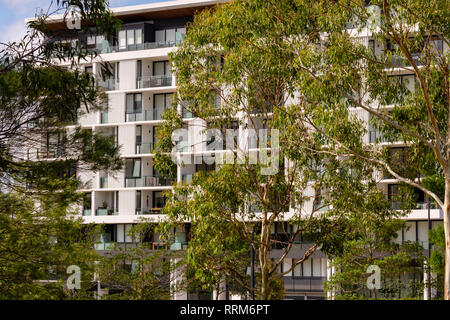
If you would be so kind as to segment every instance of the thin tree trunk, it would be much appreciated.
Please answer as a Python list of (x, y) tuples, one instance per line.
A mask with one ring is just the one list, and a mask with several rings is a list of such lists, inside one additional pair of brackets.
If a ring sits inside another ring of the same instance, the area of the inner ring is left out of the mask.
[(450, 178), (446, 174), (445, 181), (445, 186), (444, 209), (444, 222), (445, 244), (445, 267), (444, 288), (444, 300), (450, 300)]
[[(267, 259), (268, 251), (268, 247), (270, 244), (270, 232), (269, 225), (265, 217), (262, 224), (261, 237), (261, 242), (259, 250), (259, 256), (261, 271), (261, 280), (260, 299), (267, 300), (269, 292), (268, 283), (268, 275), (269, 267)], [(262, 216), (266, 217), (266, 213), (264, 211)]]

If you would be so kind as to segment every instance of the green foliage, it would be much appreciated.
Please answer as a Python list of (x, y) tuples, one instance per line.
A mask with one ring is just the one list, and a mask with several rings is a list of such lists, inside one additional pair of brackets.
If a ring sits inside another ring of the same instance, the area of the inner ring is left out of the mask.
[[(64, 203), (58, 202), (51, 196), (42, 197), (43, 207), (35, 209), (34, 202), (22, 194), (18, 193), (2, 193), (0, 197), (0, 238), (2, 245), (0, 249), (0, 299), (61, 299), (74, 298), (92, 286), (93, 272), (93, 261), (99, 257), (93, 248), (98, 228), (87, 225), (82, 225), (80, 219), (75, 218), (76, 212), (71, 212)], [(65, 270), (71, 265), (78, 265), (81, 269), (81, 283), (82, 289), (78, 292), (69, 292), (63, 289), (68, 275)], [(45, 281), (55, 279), (54, 283), (45, 283)]]
[[(92, 74), (81, 72), (76, 68), (61, 67), (56, 63), (63, 62), (73, 67), (87, 56), (85, 50), (59, 44), (53, 41), (60, 35), (48, 25), (48, 16), (44, 12), (29, 24), (32, 28), (21, 41), (10, 43), (0, 49), (0, 239), (0, 299), (92, 299), (94, 263), (99, 257), (93, 247), (99, 231), (97, 227), (82, 224), (78, 209), (83, 195), (77, 191), (83, 187), (76, 173), (82, 170), (119, 170), (122, 166), (119, 150), (112, 139), (75, 125), (78, 118), (88, 113), (102, 110), (107, 97), (96, 85)], [(76, 5), (81, 8), (84, 30), (93, 25), (110, 34), (119, 26), (107, 8), (108, 2), (100, 0), (65, 1), (57, 0), (55, 7), (58, 14), (70, 5)], [(67, 269), (72, 264), (81, 268), (81, 290), (70, 291), (66, 289)]]
[[(206, 128), (216, 128), (223, 131), (235, 122), (244, 129), (278, 129), (280, 133), (280, 171), (274, 175), (264, 175), (262, 163), (250, 163), (248, 154), (244, 156), (241, 164), (218, 164), (215, 171), (204, 174), (197, 173), (190, 186), (178, 186), (171, 195), (163, 212), (167, 214), (166, 230), (183, 221), (191, 221), (192, 227), (186, 261), (193, 266), (196, 277), (208, 287), (215, 287), (222, 279), (237, 281), (245, 291), (251, 291), (246, 270), (250, 244), (255, 248), (257, 260), (257, 297), (264, 299), (281, 297), (279, 282), (283, 275), (276, 272), (281, 260), (269, 261), (269, 253), (277, 244), (283, 253), (291, 251), (293, 238), (301, 232), (302, 236), (313, 241), (311, 253), (319, 246), (326, 254), (338, 256), (346, 253), (348, 241), (357, 241), (361, 235), (353, 231), (355, 220), (364, 225), (374, 224), (380, 219), (386, 223), (377, 222), (381, 230), (374, 236), (384, 244), (396, 233), (395, 225), (387, 222), (405, 213), (394, 211), (377, 186), (375, 171), (380, 166), (365, 161), (375, 153), (363, 143), (367, 125), (348, 109), (357, 105), (347, 95), (351, 88), (360, 88), (363, 77), (355, 67), (359, 65), (359, 56), (347, 54), (347, 50), (361, 54), (368, 52), (365, 47), (354, 45), (347, 34), (340, 32), (353, 14), (325, 2), (291, 1), (235, 1), (204, 11), (196, 16), (181, 47), (170, 55), (173, 68), (177, 75), (177, 100), (196, 117), (204, 120)], [(287, 220), (298, 230), (295, 234), (285, 233), (284, 241), (273, 239), (270, 231), (275, 222)], [(174, 129), (184, 127), (173, 109), (161, 137), (166, 145), (172, 147), (171, 135)], [(253, 241), (249, 235), (252, 228), (256, 234)], [(328, 31), (329, 37), (324, 40), (320, 35)], [(349, 149), (363, 157), (352, 157)], [(290, 219), (285, 219), (286, 211), (290, 211)], [(374, 220), (365, 216), (369, 211)]]
[[(352, 233), (348, 240), (344, 241), (342, 253), (333, 257), (332, 264), (336, 271), (324, 284), (324, 290), (334, 293), (335, 299), (390, 299), (418, 298), (422, 295), (423, 285), (421, 279), (423, 264), (422, 247), (415, 243), (407, 242), (400, 244), (391, 241), (397, 236), (397, 231), (404, 227), (404, 221), (380, 215), (376, 212), (367, 212), (351, 221), (352, 225)], [(366, 283), (369, 275), (366, 270), (371, 265), (378, 265), (381, 270), (381, 288), (374, 291), (367, 289)]]
[(113, 253), (103, 257), (98, 265), (99, 279), (103, 285), (108, 288), (108, 292), (102, 296), (102, 299), (111, 300), (166, 300), (171, 298), (171, 294), (175, 294), (180, 290), (184, 289), (185, 283), (178, 283), (176, 288), (171, 282), (171, 276), (176, 272), (180, 272), (179, 268), (183, 266), (184, 252), (180, 251), (169, 251), (162, 249), (153, 250), (151, 244), (144, 241), (144, 239), (156, 231), (156, 224), (146, 222), (142, 222), (132, 227), (128, 234), (139, 242), (135, 247), (129, 248), (124, 248), (117, 244), (113, 250)]

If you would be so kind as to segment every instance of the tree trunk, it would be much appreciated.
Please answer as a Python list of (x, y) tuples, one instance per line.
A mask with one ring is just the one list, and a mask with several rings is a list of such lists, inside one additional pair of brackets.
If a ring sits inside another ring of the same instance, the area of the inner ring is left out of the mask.
[[(268, 246), (270, 246), (270, 227), (265, 217), (262, 224), (261, 233), (261, 243), (259, 247), (259, 256), (261, 272), (261, 282), (260, 295), (260, 299), (267, 300), (269, 293), (269, 289), (268, 282), (269, 275), (268, 275), (270, 267), (268, 263)], [(267, 213), (263, 212), (264, 218)]]
[(444, 220), (445, 246), (445, 267), (444, 288), (444, 300), (450, 300), (450, 178), (446, 174), (445, 181), (445, 185), (444, 212)]

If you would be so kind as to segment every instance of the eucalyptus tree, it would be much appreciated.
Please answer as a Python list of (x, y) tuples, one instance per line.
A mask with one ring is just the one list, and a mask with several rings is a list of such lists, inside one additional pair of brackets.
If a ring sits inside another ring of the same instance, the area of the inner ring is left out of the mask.
[[(92, 25), (107, 33), (112, 33), (118, 25), (107, 8), (106, 1), (65, 1), (57, 0), (50, 10), (38, 12), (33, 20), (28, 23), (28, 33), (18, 42), (0, 43), (0, 182), (3, 188), (15, 188), (26, 185), (35, 185), (36, 189), (45, 182), (45, 177), (56, 173), (62, 176), (72, 167), (77, 166), (79, 170), (86, 169), (95, 171), (103, 169), (118, 169), (121, 165), (118, 150), (111, 138), (94, 133), (90, 130), (76, 125), (77, 119), (85, 113), (100, 111), (105, 103), (106, 96), (97, 86), (92, 74), (79, 70), (77, 64), (88, 59), (91, 55), (79, 45), (74, 46), (56, 40), (61, 37), (61, 31), (54, 30), (49, 23), (49, 16), (55, 14), (64, 14), (71, 5), (79, 8), (81, 23), (79, 32), (87, 32)], [(59, 160), (49, 162), (53, 157)], [(66, 125), (72, 125), (71, 129), (67, 129)], [(49, 187), (42, 185), (43, 189)]]
[[(312, 4), (321, 10), (320, 38), (309, 38), (311, 45), (307, 53), (295, 39), (286, 40), (291, 44), (290, 51), (297, 56), (293, 60), (303, 71), (297, 74), (296, 82), (302, 101), (301, 109), (305, 110), (305, 121), (326, 137), (329, 143), (326, 152), (333, 154), (362, 160), (375, 166), (378, 170), (395, 179), (401, 184), (422, 192), (443, 210), (446, 245), (445, 288), (445, 299), (450, 299), (450, 199), (449, 120), (450, 94), (448, 61), (449, 57), (448, 45), (450, 18), (448, 1), (414, 1), (381, 0), (371, 1), (369, 5), (362, 1), (319, 1)], [(352, 128), (348, 126), (347, 117), (370, 123), (372, 138), (359, 141), (349, 138)], [(289, 29), (293, 23), (289, 13), (281, 16), (275, 10), (272, 17), (279, 19), (282, 31)], [(399, 156), (392, 153), (388, 144), (403, 145), (405, 152)]]
[[(65, 13), (70, 5), (78, 6), (82, 21), (81, 30), (87, 31), (92, 25), (106, 32), (113, 32), (118, 25), (107, 8), (107, 2), (98, 0), (66, 1), (57, 0), (54, 4), (51, 12), (38, 12), (34, 20), (30, 22), (28, 33), (19, 41), (0, 44), (0, 230), (1, 239), (0, 288), (2, 299), (38, 299), (77, 298), (90, 287), (93, 274), (93, 261), (98, 258), (93, 246), (97, 229), (82, 225), (79, 212), (72, 206), (81, 201), (82, 195), (78, 190), (83, 185), (75, 173), (85, 169), (94, 170), (118, 170), (122, 165), (118, 147), (111, 138), (100, 135), (76, 125), (77, 117), (88, 112), (95, 112), (103, 107), (105, 96), (97, 86), (92, 75), (76, 69), (77, 64), (89, 55), (79, 46), (72, 46), (56, 41), (61, 35), (49, 25), (49, 15), (56, 13)], [(67, 277), (66, 268), (74, 263), (82, 269), (82, 290), (75, 293), (62, 290)], [(53, 276), (60, 280), (54, 284), (47, 282)], [(50, 135), (49, 144), (42, 143)]]
[[(163, 212), (167, 214), (165, 225), (168, 231), (187, 220), (191, 225), (186, 261), (194, 268), (195, 276), (207, 285), (217, 287), (224, 278), (247, 292), (256, 292), (258, 299), (282, 298), (281, 278), (313, 255), (317, 248), (330, 255), (339, 253), (345, 240), (352, 235), (348, 217), (362, 214), (382, 192), (377, 188), (372, 166), (362, 160), (328, 151), (330, 143), (319, 127), (308, 121), (307, 105), (298, 90), (301, 75), (305, 70), (298, 58), (300, 53), (309, 63), (320, 62), (316, 51), (322, 26), (328, 27), (328, 19), (319, 14), (321, 7), (306, 1), (235, 1), (198, 14), (190, 26), (185, 41), (170, 57), (177, 76), (177, 98), (172, 109), (166, 112), (165, 121), (159, 131), (158, 171), (173, 172), (175, 167), (169, 154), (172, 150), (194, 150), (195, 146), (186, 145), (185, 137), (176, 143), (171, 138), (180, 138), (176, 129), (199, 126), (204, 130), (215, 128), (216, 133), (210, 142), (218, 148), (203, 153), (221, 160), (211, 172), (196, 174), (190, 185), (178, 185), (169, 196)], [(361, 137), (364, 133), (364, 123), (343, 112), (336, 112), (342, 126), (346, 126), (345, 140), (363, 149)], [(305, 252), (292, 265), (281, 272), (279, 267), (301, 236), (305, 242), (301, 245)], [(251, 286), (247, 271), (249, 264), (249, 245), (256, 251), (256, 287)], [(276, 223), (287, 221), (294, 227), (289, 230), (283, 225), (277, 237), (270, 232)], [(178, 105), (197, 119), (186, 121), (178, 112)], [(185, 163), (190, 160), (186, 153), (175, 152), (175, 158)], [(226, 130), (238, 127), (239, 133), (236, 139)], [(269, 136), (258, 136), (259, 129), (268, 130)], [(280, 249), (280, 255), (270, 255), (275, 247)], [(393, 216), (397, 214), (388, 208), (383, 208)], [(270, 172), (271, 166), (280, 169)], [(250, 150), (259, 146), (259, 151)], [(227, 136), (226, 147), (223, 140)]]

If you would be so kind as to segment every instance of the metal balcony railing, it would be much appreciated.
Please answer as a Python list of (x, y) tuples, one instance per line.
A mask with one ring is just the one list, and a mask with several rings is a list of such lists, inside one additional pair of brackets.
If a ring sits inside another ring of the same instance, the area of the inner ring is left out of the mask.
[(28, 160), (36, 159), (40, 160), (41, 159), (54, 159), (62, 157), (66, 155), (64, 147), (54, 147), (50, 148), (31, 148), (27, 150), (27, 156)]
[(126, 177), (125, 180), (125, 187), (129, 188), (138, 187), (148, 187), (165, 186), (169, 186), (174, 183), (174, 179), (164, 176), (145, 176), (141, 177)]
[(139, 44), (129, 45), (123, 46), (121, 47), (117, 45), (112, 46), (110, 45), (104, 45), (100, 47), (96, 48), (89, 49), (87, 50), (91, 52), (95, 52), (98, 54), (103, 53), (111, 53), (127, 51), (133, 51), (153, 49), (173, 47), (177, 46), (182, 43), (183, 39), (176, 41), (169, 41), (151, 42), (147, 42)]
[(100, 208), (96, 209), (96, 216), (103, 216), (112, 215), (113, 213), (113, 209), (103, 208)]
[(136, 82), (137, 89), (146, 88), (159, 87), (172, 86), (172, 76), (170, 75), (158, 75), (154, 76), (147, 76), (137, 77)]
[(150, 154), (154, 152), (154, 143), (143, 143), (141, 144), (137, 144), (136, 147), (136, 154)]
[(161, 214), (161, 212), (162, 208), (156, 207), (154, 208), (144, 208), (136, 209), (135, 213), (137, 214), (135, 215), (148, 215), (157, 214)]
[(126, 113), (126, 122), (132, 122), (145, 121), (149, 121), (156, 120), (155, 117), (154, 112), (151, 110), (143, 110), (143, 112), (137, 113)]
[(119, 79), (107, 79), (105, 80), (98, 80), (98, 86), (102, 88), (107, 91), (119, 90)]
[(284, 286), (287, 291), (292, 291), (315, 292), (319, 292), (323, 291), (323, 282), (326, 281), (326, 277), (297, 277), (285, 276), (283, 278), (284, 282)]

